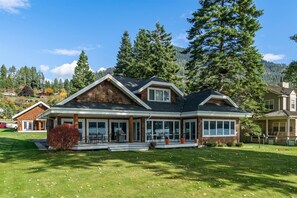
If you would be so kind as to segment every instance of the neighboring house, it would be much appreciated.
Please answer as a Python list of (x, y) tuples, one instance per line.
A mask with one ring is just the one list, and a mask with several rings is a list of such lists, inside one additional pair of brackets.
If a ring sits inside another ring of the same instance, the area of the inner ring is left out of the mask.
[(32, 88), (26, 85), (26, 86), (23, 87), (23, 88), (19, 94), (19, 96), (32, 97), (34, 96), (34, 92)]
[(270, 143), (280, 143), (295, 144), (297, 133), (297, 120), (296, 101), (296, 97), (297, 89), (289, 88), (289, 83), (285, 82), (282, 82), (278, 85), (270, 85), (268, 93), (264, 96), (265, 102), (265, 107), (270, 111), (261, 118), (258, 121), (262, 129), (263, 134), (265, 134), (266, 140)]
[(81, 136), (81, 142), (91, 142), (93, 137), (99, 138), (101, 142), (149, 142), (153, 141), (162, 142), (168, 137), (172, 141), (178, 142), (182, 135), (187, 141), (205, 143), (205, 141), (226, 143), (227, 142), (237, 142), (239, 137), (239, 118), (252, 116), (238, 107), (229, 97), (217, 92), (211, 91), (196, 92), (188, 95), (184, 94), (173, 84), (156, 77), (143, 80), (117, 76), (112, 76), (108, 74), (67, 98), (61, 102), (42, 113), (39, 117), (48, 120), (48, 130), (52, 129), (54, 126), (66, 123), (72, 124), (79, 129)]
[(45, 132), (46, 130), (46, 120), (44, 119), (37, 119), (38, 116), (46, 110), (50, 108), (50, 107), (41, 101), (40, 101), (26, 109), (19, 113), (13, 116), (12, 119), (17, 121), (18, 125), (18, 129), (17, 127), (18, 132), (34, 132), (32, 131), (39, 132)]

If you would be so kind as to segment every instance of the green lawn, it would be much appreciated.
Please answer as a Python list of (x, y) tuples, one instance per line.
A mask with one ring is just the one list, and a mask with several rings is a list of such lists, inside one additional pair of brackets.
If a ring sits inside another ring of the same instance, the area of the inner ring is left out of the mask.
[(0, 197), (62, 197), (66, 198), (79, 197), (211, 197), (294, 197), (297, 193), (297, 147), (292, 147), (265, 145), (260, 148), (255, 144), (249, 144), (242, 148), (215, 148), (193, 149), (156, 150), (145, 152), (116, 152), (100, 151), (78, 152), (54, 152), (38, 151), (30, 140), (45, 137), (45, 134), (34, 133), (22, 134), (1, 130), (0, 135)]

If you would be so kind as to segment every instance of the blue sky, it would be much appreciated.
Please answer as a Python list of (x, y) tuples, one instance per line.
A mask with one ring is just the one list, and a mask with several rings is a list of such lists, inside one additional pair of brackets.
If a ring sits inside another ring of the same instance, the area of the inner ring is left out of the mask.
[[(176, 46), (187, 47), (186, 31), (191, 27), (186, 18), (191, 16), (191, 13), (199, 8), (198, 0), (80, 0), (0, 0), (0, 64), (4, 64), (8, 67), (14, 65), (18, 68), (25, 65), (34, 66), (45, 73), (46, 78), (51, 79), (56, 77), (65, 79), (72, 76), (75, 63), (79, 56), (80, 51), (84, 49), (88, 56), (91, 69), (96, 71), (103, 67), (110, 67), (115, 65), (122, 34), (125, 30), (129, 31), (132, 41), (140, 28), (154, 30), (155, 23), (159, 22), (164, 25), (167, 32), (172, 32), (173, 42)], [(264, 10), (264, 15), (259, 19), (263, 28), (257, 32), (255, 44), (266, 60), (278, 63), (289, 63), (293, 60), (297, 60), (297, 45), (288, 37), (297, 33), (297, 0), (255, 0), (257, 7)]]

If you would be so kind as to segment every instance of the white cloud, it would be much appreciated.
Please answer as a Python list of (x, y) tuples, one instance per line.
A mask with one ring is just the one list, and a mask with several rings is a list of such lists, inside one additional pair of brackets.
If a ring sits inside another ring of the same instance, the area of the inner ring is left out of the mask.
[(58, 66), (53, 69), (50, 70), (50, 72), (56, 75), (60, 78), (71, 78), (74, 73), (74, 70), (77, 64), (77, 61), (76, 60), (71, 63), (62, 64), (61, 66)]
[(40, 71), (43, 72), (47, 72), (49, 70), (49, 66), (45, 65), (40, 65)]
[(29, 8), (30, 6), (30, 4), (28, 0), (0, 0), (0, 9), (1, 9), (9, 13), (16, 14), (20, 13), (19, 12), (18, 8), (19, 9), (24, 8)]
[(97, 72), (104, 71), (107, 69), (103, 67), (100, 67)]
[(267, 61), (276, 61), (284, 59), (285, 56), (281, 54), (277, 54), (267, 53), (268, 54), (263, 54), (263, 59)]
[(59, 55), (74, 56), (76, 56), (80, 54), (81, 52), (81, 50), (67, 49), (56, 49), (52, 50), (47, 50), (49, 53)]

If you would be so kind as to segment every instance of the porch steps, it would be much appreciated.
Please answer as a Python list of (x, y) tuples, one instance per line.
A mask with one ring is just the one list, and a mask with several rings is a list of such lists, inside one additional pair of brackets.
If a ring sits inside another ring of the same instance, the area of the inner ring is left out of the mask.
[(108, 148), (109, 151), (148, 151), (149, 148), (147, 144), (139, 144), (135, 143), (137, 144), (124, 144), (114, 145), (110, 145)]

